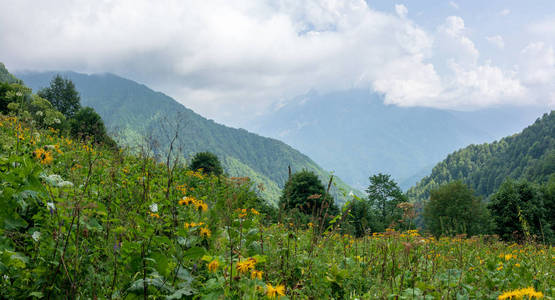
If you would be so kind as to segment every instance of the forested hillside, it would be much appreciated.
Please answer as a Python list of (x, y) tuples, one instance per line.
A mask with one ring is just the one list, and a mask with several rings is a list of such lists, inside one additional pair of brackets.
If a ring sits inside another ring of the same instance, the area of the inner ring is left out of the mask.
[(461, 180), (475, 190), (477, 194), (487, 197), (496, 191), (505, 180), (510, 179), (524, 180), (541, 183), (547, 181), (549, 177), (555, 173), (555, 114), (552, 110), (549, 114), (545, 114), (533, 124), (525, 129), (521, 133), (506, 137), (496, 142), (469, 146), (450, 154), (446, 159), (435, 166), (431, 174), (423, 179), (415, 186), (408, 190), (409, 198), (419, 201), (429, 198), (429, 191), (442, 184), (456, 180)]
[(21, 80), (18, 79), (12, 74), (7, 70), (4, 64), (0, 62), (0, 83), (9, 83), (7, 84), (16, 83), (21, 83)]
[[(262, 192), (263, 196), (271, 201), (275, 202), (279, 196), (280, 189), (288, 178), (288, 165), (292, 168), (293, 172), (305, 169), (314, 171), (326, 183), (330, 175), (308, 157), (284, 143), (277, 140), (260, 136), (241, 129), (230, 128), (206, 119), (180, 104), (173, 99), (159, 92), (155, 92), (144, 85), (110, 74), (96, 75), (88, 75), (69, 72), (62, 75), (72, 80), (81, 96), (83, 105), (93, 107), (102, 117), (108, 127), (115, 131), (117, 139), (124, 144), (133, 146), (145, 143), (143, 137), (152, 135), (153, 139), (148, 142), (162, 152), (167, 150), (171, 139), (177, 130), (179, 135), (173, 151), (182, 151), (185, 158), (202, 151), (211, 151), (219, 156), (227, 173), (231, 176), (247, 176), (264, 186)], [(56, 73), (48, 72), (46, 73), (23, 73), (17, 75), (34, 90), (47, 86)], [(336, 178), (339, 188), (332, 188), (340, 203), (344, 201), (340, 188), (348, 192), (353, 190)]]

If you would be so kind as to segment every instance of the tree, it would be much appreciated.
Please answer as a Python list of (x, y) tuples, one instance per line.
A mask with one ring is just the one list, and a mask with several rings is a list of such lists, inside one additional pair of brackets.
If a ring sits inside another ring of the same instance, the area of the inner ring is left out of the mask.
[(80, 98), (78, 92), (77, 92), (73, 83), (71, 80), (62, 78), (58, 73), (52, 80), (49, 87), (40, 90), (37, 94), (41, 97), (48, 100), (55, 108), (69, 118), (73, 117), (73, 115), (79, 111), (80, 107)]
[(430, 200), (425, 204), (424, 211), (424, 217), (426, 226), (435, 236), (445, 235), (466, 234), (470, 236), (483, 233), (488, 230), (487, 221), (487, 211), (480, 198), (474, 195), (474, 191), (461, 181), (455, 181), (442, 185), (430, 192)]
[(329, 209), (328, 213), (337, 212), (337, 208), (333, 202), (333, 198), (327, 194), (324, 186), (318, 177), (313, 171), (303, 170), (292, 175), (285, 184), (280, 199), (280, 207), (282, 207), (286, 210), (297, 209), (305, 215), (315, 215), (322, 206), (323, 202), (325, 202)]
[(90, 107), (83, 107), (74, 116), (70, 124), (70, 133), (75, 138), (83, 140), (92, 139), (93, 143), (100, 144), (104, 144), (110, 147), (116, 147), (117, 145), (107, 134), (103, 121), (99, 115)]
[(544, 186), (542, 194), (539, 187), (527, 181), (516, 182), (512, 180), (508, 180), (503, 183), (498, 191), (493, 195), (489, 206), (495, 227), (494, 231), (504, 240), (513, 240), (520, 241), (534, 237), (539, 240), (549, 242), (552, 238), (551, 226), (548, 220), (554, 215), (548, 215), (550, 203), (546, 204), (552, 196), (549, 191), (549, 183)]
[(198, 152), (193, 158), (189, 167), (192, 170), (198, 170), (202, 169), (202, 172), (206, 174), (212, 174), (218, 176), (223, 174), (223, 169), (218, 158), (215, 154), (208, 152)]
[(366, 191), (367, 191), (369, 204), (374, 211), (377, 218), (377, 226), (373, 229), (376, 231), (382, 231), (402, 218), (403, 210), (396, 206), (402, 202), (406, 202), (406, 197), (402, 192), (396, 182), (392, 179), (390, 175), (380, 173), (369, 177), (370, 184)]

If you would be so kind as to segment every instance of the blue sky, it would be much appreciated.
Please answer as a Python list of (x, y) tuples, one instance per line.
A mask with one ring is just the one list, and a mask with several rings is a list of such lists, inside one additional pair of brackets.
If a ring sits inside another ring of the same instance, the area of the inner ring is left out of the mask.
[[(555, 7), (554, 1), (428, 1), (418, 0), (396, 1), (332, 0), (226, 0), (200, 1), (164, 0), (160, 1), (138, 0), (101, 1), (55, 0), (49, 2), (0, 0), (0, 59), (12, 70), (70, 70), (87, 73), (110, 72), (144, 83), (171, 96), (207, 117), (233, 125), (239, 113), (243, 118), (271, 112), (277, 105), (293, 101), (308, 91), (328, 92), (356, 88), (383, 95), (385, 103), (402, 106), (421, 106), (465, 110), (518, 105), (554, 108), (555, 104)], [(16, 12), (26, 12), (22, 19)]]

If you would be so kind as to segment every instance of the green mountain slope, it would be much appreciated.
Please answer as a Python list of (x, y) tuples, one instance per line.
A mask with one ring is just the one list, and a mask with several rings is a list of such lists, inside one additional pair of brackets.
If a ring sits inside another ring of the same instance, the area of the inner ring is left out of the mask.
[(0, 82), (13, 83), (21, 83), (21, 80), (18, 79), (12, 74), (7, 70), (4, 64), (0, 62)]
[(508, 178), (529, 180), (535, 182), (544, 182), (555, 173), (555, 114), (552, 110), (549, 114), (545, 114), (533, 124), (525, 129), (520, 133), (502, 139), (493, 143), (487, 143), (479, 145), (471, 145), (449, 155), (446, 159), (435, 166), (431, 174), (423, 179), (415, 186), (408, 190), (409, 197), (418, 201), (428, 198), (430, 190), (439, 185), (455, 180), (461, 180), (474, 189), (479, 195), (487, 197), (497, 190), (502, 183)]
[[(321, 168), (307, 156), (280, 141), (251, 133), (243, 129), (230, 128), (206, 119), (180, 104), (168, 96), (137, 83), (111, 74), (89, 75), (68, 72), (62, 74), (73, 81), (81, 96), (82, 105), (93, 107), (102, 117), (109, 128), (116, 131), (120, 141), (128, 145), (137, 145), (143, 141), (142, 137), (154, 133), (154, 138), (161, 149), (167, 149), (168, 139), (164, 136), (179, 127), (178, 145), (182, 150), (184, 156), (189, 157), (199, 151), (211, 151), (219, 156), (227, 173), (233, 176), (247, 176), (264, 185), (263, 196), (273, 202), (277, 201), (280, 189), (288, 178), (288, 165), (295, 171), (305, 169), (314, 171), (324, 181), (329, 180), (329, 174)], [(44, 73), (23, 73), (18, 75), (26, 84), (35, 90), (47, 86), (54, 72)], [(333, 191), (335, 195), (341, 195), (340, 188), (348, 192), (353, 190), (338, 179), (338, 184)], [(344, 202), (343, 198), (339, 197), (338, 202)]]

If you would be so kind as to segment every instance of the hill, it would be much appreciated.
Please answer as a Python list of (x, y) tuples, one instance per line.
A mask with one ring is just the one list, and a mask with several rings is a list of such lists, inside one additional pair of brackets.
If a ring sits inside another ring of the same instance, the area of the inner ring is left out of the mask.
[(364, 189), (369, 185), (368, 177), (379, 172), (391, 174), (405, 191), (431, 171), (433, 166), (451, 152), (470, 144), (488, 142), (519, 131), (545, 111), (537, 108), (500, 108), (471, 112), (459, 112), (419, 107), (402, 107), (384, 104), (382, 96), (360, 89), (353, 89), (324, 94), (312, 92), (291, 101), (270, 114), (264, 115), (250, 124), (247, 128), (263, 135), (280, 139), (309, 156), (325, 169), (335, 171), (337, 175), (355, 188)]
[(3, 82), (11, 84), (12, 83), (21, 83), (21, 81), (8, 71), (3, 63), (0, 62), (0, 83)]
[(483, 197), (487, 197), (497, 190), (502, 183), (508, 178), (517, 179), (522, 179), (539, 183), (544, 182), (555, 173), (555, 113), (552, 111), (537, 119), (535, 123), (524, 129), (521, 133), (506, 137), (496, 142), (477, 145), (471, 145), (448, 155), (446, 159), (436, 165), (429, 176), (425, 177), (416, 185), (408, 190), (409, 197), (418, 201), (424, 200), (428, 198), (430, 190), (439, 185), (455, 180), (461, 180), (467, 184)]
[[(326, 183), (330, 175), (307, 156), (278, 140), (260, 136), (241, 129), (232, 128), (207, 120), (163, 93), (153, 91), (146, 86), (112, 74), (100, 74), (88, 75), (71, 72), (60, 73), (72, 80), (81, 96), (81, 105), (93, 107), (101, 116), (108, 127), (115, 131), (119, 141), (126, 145), (134, 146), (144, 143), (143, 137), (153, 134), (154, 142), (149, 141), (160, 153), (168, 149), (169, 137), (179, 127), (177, 149), (181, 149), (184, 156), (188, 158), (196, 152), (209, 151), (219, 156), (227, 173), (231, 176), (246, 176), (263, 185), (262, 195), (275, 204), (279, 196), (280, 189), (288, 178), (288, 165), (295, 171), (305, 169), (313, 171)], [(56, 73), (52, 72), (26, 73), (17, 74), (27, 85), (35, 90), (45, 87)], [(340, 203), (344, 201), (340, 187), (348, 193), (352, 189), (339, 180), (332, 191)]]

